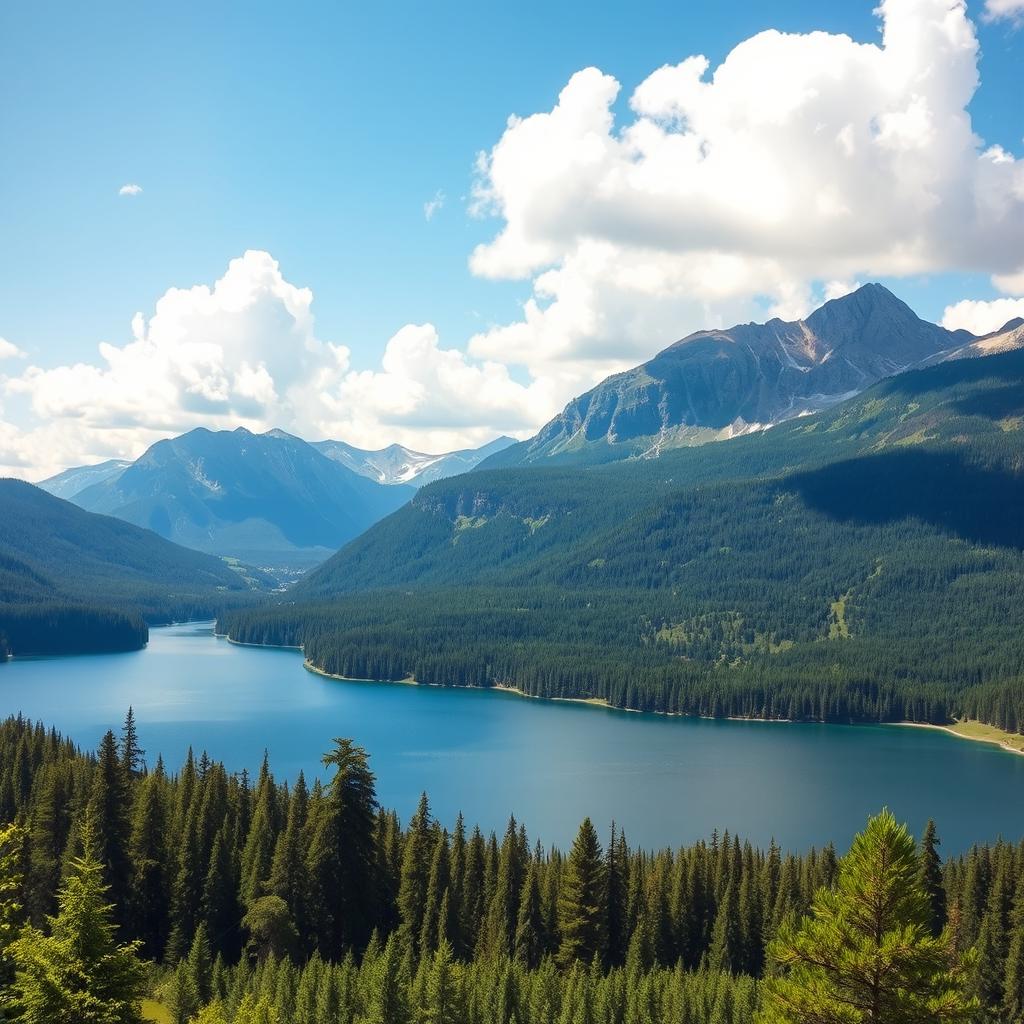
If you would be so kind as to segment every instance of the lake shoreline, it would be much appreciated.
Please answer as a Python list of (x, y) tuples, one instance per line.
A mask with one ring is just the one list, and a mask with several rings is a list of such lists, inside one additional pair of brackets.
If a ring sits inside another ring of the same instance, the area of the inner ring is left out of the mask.
[[(430, 687), (440, 689), (494, 690), (529, 699), (584, 705), (633, 714), (648, 714), (671, 718), (687, 718), (711, 721), (715, 720), (772, 724), (795, 724), (792, 719), (731, 716), (716, 717), (664, 711), (652, 711), (614, 706), (603, 698), (582, 698), (548, 697), (527, 693), (518, 687), (500, 684), (453, 687), (442, 684), (423, 683), (411, 677), (399, 680), (382, 680), (360, 679), (329, 672), (317, 666), (306, 657), (302, 665), (307, 671), (323, 677), (346, 682), (381, 683)], [(995, 746), (1008, 753), (1024, 756), (1024, 735), (1018, 736), (976, 721), (956, 722), (950, 725), (904, 721), (873, 723), (830, 723), (818, 722), (810, 724), (878, 725), (930, 729), (944, 732), (963, 740)], [(243, 642), (232, 639), (228, 634), (213, 634), (239, 646), (276, 648), (303, 651), (303, 645), (275, 645)]]
[[(791, 719), (775, 718), (754, 718), (735, 716), (703, 716), (675, 712), (653, 711), (615, 706), (603, 698), (582, 698), (548, 697), (528, 693), (517, 687), (502, 684), (455, 686), (433, 683), (423, 683), (411, 677), (399, 680), (384, 680), (362, 679), (329, 672), (317, 666), (308, 659), (304, 659), (303, 666), (307, 671), (320, 676), (338, 681), (426, 687), (438, 689), (467, 690), (484, 692), (495, 691), (512, 694), (526, 699), (583, 705), (623, 713), (712, 721), (728, 721), (773, 724), (794, 724)], [(240, 646), (259, 647), (280, 645), (240, 644)], [(302, 649), (295, 647), (287, 649)]]
[(977, 721), (970, 720), (962, 722), (956, 722), (951, 725), (940, 725), (907, 721), (881, 724), (903, 727), (920, 728), (942, 731), (963, 740), (995, 746), (1007, 752), (1024, 757), (1024, 735), (1013, 734)]

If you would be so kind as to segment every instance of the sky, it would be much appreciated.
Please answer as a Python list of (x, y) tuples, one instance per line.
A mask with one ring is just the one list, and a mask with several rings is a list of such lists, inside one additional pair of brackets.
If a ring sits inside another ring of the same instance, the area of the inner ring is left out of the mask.
[(285, 429), (312, 440), (332, 437), (372, 449), (397, 441), (426, 452), (478, 445), (502, 433), (527, 437), (575, 395), (695, 330), (778, 316), (791, 320), (868, 280), (881, 280), (927, 319), (983, 333), (1024, 312), (1024, 0), (890, 0), (833, 4), (781, 2), (585, 4), (379, 3), (2, 4), (0, 26), (0, 473), (36, 480), (68, 466), (138, 456), (151, 442), (195, 427)]

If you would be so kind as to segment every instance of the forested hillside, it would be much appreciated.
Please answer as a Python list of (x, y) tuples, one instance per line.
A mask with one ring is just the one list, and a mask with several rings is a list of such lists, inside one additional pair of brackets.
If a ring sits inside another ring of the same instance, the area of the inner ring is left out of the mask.
[[(942, 865), (931, 826), (919, 849), (890, 816), (880, 815), (841, 862), (832, 848), (806, 851), (759, 850), (726, 833), (687, 848), (637, 851), (615, 827), (583, 821), (570, 852), (533, 845), (524, 826), (511, 818), (503, 836), (433, 819), (426, 795), (405, 825), (375, 801), (375, 780), (366, 752), (342, 738), (324, 758), (326, 781), (280, 783), (266, 761), (257, 780), (231, 774), (204, 752), (172, 776), (157, 757), (147, 772), (130, 714), (119, 742), (109, 731), (95, 755), (84, 755), (54, 732), (16, 718), (0, 724), (0, 823), (16, 822), (16, 829), (0, 829), (0, 905), (6, 941), (0, 948), (0, 999), (13, 987), (16, 997), (60, 1011), (82, 990), (108, 1005), (137, 1001), (145, 986), (140, 960), (156, 961), (148, 986), (177, 1020), (214, 1024), (353, 1024), (357, 1022), (487, 1024), (589, 1020), (595, 1024), (751, 1024), (756, 1009), (801, 979), (784, 968), (786, 951), (814, 928), (796, 929), (812, 904), (821, 921), (847, 900), (884, 883), (886, 896), (872, 936), (856, 934), (856, 920), (837, 918), (852, 943), (840, 955), (839, 970), (856, 971), (856, 957), (880, 945), (893, 980), (883, 997), (902, 1007), (943, 993), (950, 1016), (906, 1018), (967, 1020), (975, 998), (998, 1020), (1018, 1021), (1024, 998), (1024, 847), (999, 842)], [(70, 969), (50, 977), (41, 968), (62, 939)], [(84, 919), (92, 923), (91, 943), (70, 942)]]
[(232, 637), (254, 642), (303, 643), (314, 666), (343, 675), (461, 685), (513, 685), (535, 695), (602, 697), (619, 706), (684, 713), (826, 719), (947, 721), (951, 715), (982, 715), (991, 723), (1015, 730), (1024, 720), (1021, 588), (1024, 574), (1024, 352), (939, 365), (896, 377), (825, 413), (791, 422), (764, 434), (600, 468), (484, 470), (424, 488), (411, 503), (352, 543), (294, 589), (295, 605), (224, 616)]
[(269, 581), (259, 573), (230, 566), (222, 560), (177, 546), (152, 533), (109, 517), (92, 514), (20, 480), (0, 479), (0, 653), (67, 653), (130, 649), (142, 646), (147, 638), (146, 624), (215, 614), (262, 591)]

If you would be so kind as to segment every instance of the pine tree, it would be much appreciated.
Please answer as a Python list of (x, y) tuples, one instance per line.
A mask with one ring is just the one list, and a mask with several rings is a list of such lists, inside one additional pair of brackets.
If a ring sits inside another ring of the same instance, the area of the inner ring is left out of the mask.
[(1003, 1008), (1006, 1018), (1011, 1021), (1018, 1021), (1024, 1018), (1024, 873), (1021, 873), (1017, 882), (1010, 919), (1010, 932), (1011, 936), (1005, 964), (1003, 982)]
[(141, 773), (143, 767), (145, 751), (138, 746), (137, 730), (133, 708), (129, 706), (122, 731), (121, 748), (121, 759), (122, 767), (126, 780), (130, 781)]
[(270, 874), (276, 841), (277, 812), (275, 786), (265, 755), (256, 794), (255, 810), (241, 858), (241, 899), (244, 905), (249, 905), (265, 893), (264, 885)]
[(21, 932), (23, 909), (18, 899), (21, 888), (22, 878), (20, 867), (22, 847), (24, 840), (23, 832), (13, 824), (0, 828), (0, 1021), (6, 1021), (12, 1010), (14, 1002), (12, 988), (15, 964), (10, 950)]
[(367, 977), (367, 993), (365, 1019), (366, 1024), (407, 1024), (409, 1017), (405, 988), (402, 982), (402, 965), (398, 939), (392, 934), (380, 953), (372, 959), (368, 955), (364, 962), (364, 971)]
[(558, 901), (561, 942), (557, 958), (565, 968), (578, 961), (588, 964), (596, 957), (603, 957), (605, 953), (606, 874), (600, 845), (595, 830), (588, 816), (581, 825), (566, 864)]
[(426, 984), (425, 998), (417, 1018), (423, 1024), (464, 1024), (465, 1016), (457, 966), (453, 961), (452, 947), (447, 940), (442, 940), (432, 957)]
[(446, 938), (449, 933), (449, 923), (446, 919), (447, 909), (450, 903), (444, 902), (451, 890), (451, 883), (446, 831), (442, 830), (437, 834), (437, 840), (434, 844), (434, 852), (430, 862), (430, 875), (427, 884), (427, 894), (423, 906), (423, 926), (420, 930), (420, 940), (419, 947), (421, 957), (434, 951), (442, 939)]
[(930, 912), (929, 926), (932, 934), (936, 938), (940, 936), (946, 924), (946, 896), (943, 882), (942, 865), (936, 848), (940, 845), (935, 822), (929, 818), (921, 843), (920, 868), (918, 878), (918, 884), (928, 899)]
[(241, 915), (237, 897), (237, 883), (226, 823), (216, 833), (202, 895), (202, 918), (213, 953), (223, 955), (233, 961), (239, 952), (239, 921)]
[(814, 898), (810, 916), (799, 925), (786, 925), (770, 947), (770, 958), (781, 973), (768, 977), (763, 988), (764, 1002), (758, 1020), (764, 1024), (809, 1024), (822, 1021), (862, 1021), (866, 1024), (917, 1024), (924, 1021), (970, 1021), (978, 1006), (966, 993), (966, 971), (955, 960), (947, 941), (930, 935), (930, 906), (918, 883), (919, 862), (912, 837), (884, 810), (855, 838), (848, 855), (841, 862), (836, 889), (820, 889)]
[(95, 830), (90, 816), (82, 828), (83, 855), (73, 861), (71, 873), (59, 894), (57, 915), (51, 919), (49, 936), (31, 927), (9, 948), (17, 969), (16, 983), (23, 1024), (53, 1024), (65, 1021), (81, 1024), (137, 1024), (145, 979), (144, 967), (138, 957), (139, 942), (117, 945), (112, 906), (105, 901), (109, 888), (103, 880), (103, 867), (97, 855)]
[(287, 903), (297, 930), (305, 945), (309, 946), (309, 939), (306, 906), (308, 887), (303, 836), (308, 812), (308, 796), (301, 771), (290, 799), (286, 826), (279, 836), (274, 852), (269, 881), (270, 892), (280, 897)]
[(709, 958), (711, 970), (734, 973), (742, 969), (743, 949), (738, 900), (734, 881), (730, 879), (716, 915)]
[(537, 862), (531, 861), (528, 865), (520, 899), (514, 941), (513, 956), (528, 969), (533, 970), (538, 966), (543, 956), (546, 944), (544, 930), (543, 910), (537, 872)]
[(101, 742), (98, 752), (89, 807), (94, 826), (98, 858), (102, 866), (104, 882), (109, 887), (116, 906), (115, 913), (119, 923), (124, 922), (126, 901), (129, 885), (129, 862), (128, 851), (131, 829), (128, 815), (129, 805), (129, 787), (120, 758), (116, 740), (112, 731), (108, 730)]
[(425, 793), (420, 798), (418, 807), (409, 824), (404, 845), (398, 901), (402, 935), (408, 945), (415, 949), (422, 932), (429, 873), (431, 851), (430, 844), (431, 820), (427, 797)]
[(167, 846), (167, 812), (166, 783), (162, 761), (158, 759), (155, 771), (144, 779), (134, 809), (134, 817), (129, 845), (129, 856), (131, 875), (127, 913), (130, 932), (142, 940), (145, 954), (155, 959), (163, 955), (169, 933), (170, 881), (167, 876), (168, 851)]

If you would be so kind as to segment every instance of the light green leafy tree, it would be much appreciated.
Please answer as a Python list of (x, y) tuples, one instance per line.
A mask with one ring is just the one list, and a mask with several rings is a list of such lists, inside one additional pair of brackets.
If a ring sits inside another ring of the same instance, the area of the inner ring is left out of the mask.
[(883, 811), (856, 837), (847, 856), (841, 862), (835, 889), (823, 888), (815, 894), (809, 917), (783, 928), (768, 950), (774, 972), (764, 983), (758, 1024), (932, 1024), (973, 1021), (979, 1013), (976, 1001), (968, 995), (969, 957), (958, 959), (947, 934), (933, 936), (931, 929), (932, 915), (929, 901), (919, 882), (920, 863), (913, 839), (888, 811)]

